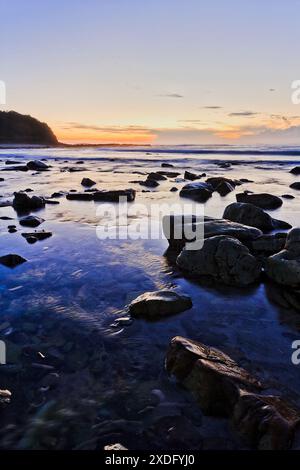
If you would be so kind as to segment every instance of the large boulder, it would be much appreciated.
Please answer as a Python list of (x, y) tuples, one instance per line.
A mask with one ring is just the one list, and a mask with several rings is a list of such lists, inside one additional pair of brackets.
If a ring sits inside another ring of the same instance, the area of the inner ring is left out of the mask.
[(241, 185), (241, 182), (238, 180), (233, 180), (229, 178), (223, 177), (209, 177), (211, 178), (207, 178), (206, 182), (211, 185), (213, 186), (214, 190), (218, 190), (216, 189), (221, 185), (225, 183), (229, 184), (231, 187), (235, 188), (235, 186), (240, 185)]
[(190, 297), (178, 293), (174, 291), (162, 291), (148, 292), (141, 295), (131, 302), (129, 306), (129, 310), (132, 316), (145, 318), (150, 320), (160, 318), (174, 314), (176, 314), (189, 309), (193, 306)]
[(195, 183), (190, 183), (184, 186), (183, 187), (179, 193), (181, 197), (183, 197), (191, 199), (197, 202), (201, 202), (203, 203), (207, 201), (212, 195), (214, 190), (212, 186), (210, 184), (203, 182), (193, 182)]
[(270, 256), (281, 251), (285, 246), (287, 237), (287, 233), (278, 232), (280, 233), (262, 235), (256, 239), (251, 241), (248, 245), (252, 252), (258, 255)]
[(292, 229), (289, 234), (285, 245), (285, 249), (270, 257), (266, 260), (265, 269), (268, 276), (277, 283), (286, 286), (300, 289), (300, 228)]
[(215, 236), (204, 241), (203, 247), (199, 250), (193, 250), (183, 249), (177, 258), (176, 262), (179, 268), (186, 272), (192, 277), (203, 278), (210, 277), (217, 281), (227, 285), (246, 286), (258, 280), (260, 276), (262, 267), (260, 262), (250, 253), (249, 249), (245, 246), (237, 239), (225, 236)]
[(34, 196), (30, 197), (26, 192), (19, 191), (21, 192), (14, 192), (13, 206), (16, 210), (23, 211), (27, 211), (36, 210), (44, 207), (45, 206), (45, 202), (43, 198), (38, 196)]
[(172, 339), (166, 355), (166, 368), (169, 374), (174, 376), (186, 389), (190, 390), (205, 414), (215, 416), (228, 417), (238, 431), (252, 448), (271, 450), (281, 450), (291, 448), (297, 431), (299, 430), (300, 413), (279, 397), (261, 394), (264, 385), (247, 371), (239, 366), (234, 360), (221, 351), (198, 342), (177, 336)]
[(282, 206), (283, 202), (281, 198), (274, 195), (269, 194), (265, 193), (258, 194), (240, 193), (236, 195), (237, 202), (245, 203), (249, 203), (254, 205), (262, 209), (269, 210), (276, 209)]
[(294, 167), (294, 168), (290, 170), (290, 174), (291, 173), (295, 175), (300, 175), (300, 166), (298, 166)]
[(162, 226), (163, 224), (163, 231), (171, 247), (175, 249), (182, 249), (185, 245), (187, 241), (193, 241), (193, 239), (186, 239), (190, 231), (195, 232), (199, 230), (204, 236), (204, 238), (208, 238), (219, 235), (225, 235), (236, 238), (241, 241), (249, 241), (254, 240), (262, 236), (262, 232), (256, 228), (233, 222), (223, 219), (218, 219), (206, 216), (204, 218), (195, 216), (186, 217), (182, 215), (168, 215), (163, 217)]
[(270, 231), (278, 228), (282, 229), (286, 229), (291, 228), (291, 225), (286, 222), (280, 220), (274, 219), (268, 214), (258, 207), (252, 204), (246, 203), (233, 203), (226, 207), (222, 218), (250, 226), (255, 227), (263, 231)]

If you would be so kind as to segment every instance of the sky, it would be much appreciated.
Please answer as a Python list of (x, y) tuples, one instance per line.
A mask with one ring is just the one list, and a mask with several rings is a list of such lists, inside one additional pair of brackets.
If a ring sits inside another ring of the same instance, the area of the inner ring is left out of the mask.
[(235, 0), (0, 0), (0, 79), (6, 83), (6, 103), (0, 109), (29, 114), (49, 124), (61, 142), (181, 144), (300, 144), (300, 104), (293, 104), (291, 83), (300, 79), (299, 41), (300, 0), (252, 0), (248, 2)]

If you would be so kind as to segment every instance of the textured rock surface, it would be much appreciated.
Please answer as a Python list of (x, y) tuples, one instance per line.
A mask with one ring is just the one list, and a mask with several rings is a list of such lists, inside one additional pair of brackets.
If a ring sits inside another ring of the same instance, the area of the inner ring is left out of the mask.
[(191, 250), (183, 249), (176, 261), (178, 267), (193, 277), (209, 277), (228, 285), (245, 286), (251, 284), (259, 279), (261, 272), (261, 263), (250, 253), (248, 248), (237, 239), (225, 236), (217, 236), (206, 239), (203, 246), (200, 250)]
[(192, 307), (192, 302), (189, 296), (179, 294), (174, 291), (157, 291), (155, 292), (148, 292), (141, 295), (131, 302), (129, 309), (132, 316), (141, 317), (148, 319), (155, 319), (182, 312)]
[(274, 219), (268, 214), (258, 207), (252, 204), (246, 203), (233, 203), (226, 207), (223, 216), (223, 218), (250, 226), (258, 228), (264, 231), (270, 231), (277, 228), (286, 229), (291, 228), (290, 224), (280, 220)]
[(1, 264), (7, 267), (13, 268), (20, 264), (21, 264), (27, 261), (26, 259), (19, 255), (15, 254), (9, 254), (0, 257), (0, 264)]
[(269, 210), (276, 209), (282, 206), (283, 202), (279, 197), (270, 194), (264, 193), (258, 194), (254, 194), (240, 193), (236, 195), (237, 202), (245, 203), (249, 203), (254, 205), (262, 209)]
[(41, 217), (31, 216), (32, 215), (23, 218), (19, 221), (20, 225), (25, 226), (32, 227), (36, 227), (40, 225), (40, 224), (44, 222), (44, 219), (40, 218)]
[(179, 193), (181, 197), (184, 197), (189, 198), (198, 202), (205, 202), (211, 197), (213, 192), (213, 188), (210, 184), (203, 182), (196, 182), (194, 183), (190, 183), (184, 186), (183, 187)]

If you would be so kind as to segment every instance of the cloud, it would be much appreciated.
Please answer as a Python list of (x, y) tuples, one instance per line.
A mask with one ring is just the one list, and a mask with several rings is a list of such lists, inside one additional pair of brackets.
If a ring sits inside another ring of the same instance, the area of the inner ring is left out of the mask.
[(260, 113), (249, 111), (241, 111), (239, 112), (233, 112), (228, 114), (228, 116), (233, 117), (249, 117), (258, 115)]
[(185, 96), (178, 93), (167, 93), (163, 94), (160, 94), (157, 96), (171, 98), (180, 99), (184, 97)]
[(203, 109), (207, 109), (214, 110), (223, 109), (222, 106), (203, 106)]
[(148, 127), (134, 125), (124, 126), (105, 126), (89, 125), (81, 123), (73, 122), (68, 122), (60, 128), (67, 130), (83, 130), (100, 132), (105, 133), (130, 133), (128, 132), (141, 133), (149, 132), (151, 131)]

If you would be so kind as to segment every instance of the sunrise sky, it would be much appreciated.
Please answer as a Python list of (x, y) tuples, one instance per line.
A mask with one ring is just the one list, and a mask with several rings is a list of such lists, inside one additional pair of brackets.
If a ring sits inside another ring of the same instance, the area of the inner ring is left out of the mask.
[(7, 102), (1, 109), (11, 109), (34, 116), (50, 125), (60, 141), (68, 142), (182, 144), (257, 144), (300, 144), (300, 106), (291, 102), (291, 83), (300, 78), (299, 56), (300, 30), (300, 0), (252, 0), (248, 2), (237, 0), (37, 0), (0, 0), (1, 25), (0, 30), (0, 79), (6, 82)]

